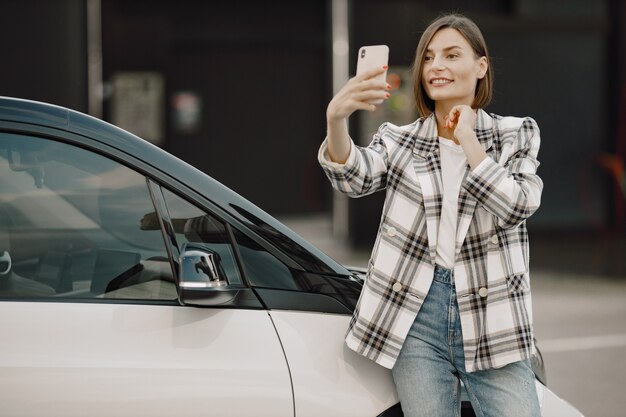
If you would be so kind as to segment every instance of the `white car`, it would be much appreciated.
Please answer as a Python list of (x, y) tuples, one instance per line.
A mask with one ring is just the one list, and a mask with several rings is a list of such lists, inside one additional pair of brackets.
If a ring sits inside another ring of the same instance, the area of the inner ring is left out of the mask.
[[(367, 416), (402, 416), (390, 371), (348, 350), (342, 341), (363, 284), (358, 271), (346, 269), (248, 201), (211, 178), (147, 142), (102, 121), (58, 106), (0, 97), (0, 416), (151, 416), (266, 416), (270, 417)], [(537, 387), (544, 417), (565, 417), (582, 415), (545, 387), (541, 359), (536, 357)], [(468, 402), (463, 402), (463, 416), (474, 415)]]

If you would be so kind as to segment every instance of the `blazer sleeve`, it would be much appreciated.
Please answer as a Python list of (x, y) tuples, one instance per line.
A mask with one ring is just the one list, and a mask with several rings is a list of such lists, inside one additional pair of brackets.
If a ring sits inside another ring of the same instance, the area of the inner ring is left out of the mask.
[(388, 150), (384, 138), (387, 132), (387, 123), (383, 123), (368, 147), (359, 147), (352, 142), (349, 156), (345, 163), (341, 164), (331, 161), (328, 154), (327, 139), (321, 144), (318, 154), (318, 160), (334, 189), (351, 197), (359, 197), (371, 194), (386, 187), (387, 175)]
[(503, 228), (514, 228), (518, 226), (535, 212), (539, 206), (543, 187), (543, 182), (536, 173), (539, 163), (537, 157), (540, 145), (540, 133), (536, 122), (531, 118), (524, 118), (513, 142), (513, 152), (502, 166), (489, 157), (482, 161), (474, 170), (470, 171), (464, 184), (465, 189), (489, 212), (497, 217), (499, 226)]

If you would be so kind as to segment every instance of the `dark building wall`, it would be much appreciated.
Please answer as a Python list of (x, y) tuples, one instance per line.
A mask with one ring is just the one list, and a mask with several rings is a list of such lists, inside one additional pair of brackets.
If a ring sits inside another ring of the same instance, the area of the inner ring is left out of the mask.
[(609, 125), (614, 142), (610, 150), (617, 159), (616, 174), (619, 174), (619, 161), (621, 161), (621, 170), (622, 178), (620, 183), (619, 175), (614, 175), (610, 185), (612, 192), (612, 215), (614, 230), (618, 232), (626, 233), (626, 189), (624, 185), (626, 181), (626, 29), (623, 24), (626, 19), (626, 3), (622, 0), (609, 0), (609, 11), (611, 31), (610, 41), (607, 48), (610, 59), (608, 61), (610, 83), (607, 86), (609, 97), (609, 114), (611, 118)]
[[(327, 209), (330, 195), (324, 187), (323, 175), (317, 164), (316, 151), (325, 134), (325, 106), (330, 96), (329, 32), (326, 1), (277, 1), (269, 2), (247, 1), (225, 2), (183, 1), (110, 1), (103, 2), (103, 33), (104, 79), (110, 81), (116, 72), (134, 70), (160, 72), (165, 80), (166, 138), (163, 147), (242, 194), (273, 214), (302, 213)], [(192, 91), (202, 98), (202, 125), (196, 132), (189, 134), (178, 133), (172, 126), (171, 98), (177, 91)], [(105, 117), (111, 115), (108, 101), (105, 107)]]
[(0, 68), (0, 94), (4, 95), (47, 102), (87, 112), (87, 69), (85, 0), (14, 0), (2, 2), (0, 12), (0, 54), (2, 61)]

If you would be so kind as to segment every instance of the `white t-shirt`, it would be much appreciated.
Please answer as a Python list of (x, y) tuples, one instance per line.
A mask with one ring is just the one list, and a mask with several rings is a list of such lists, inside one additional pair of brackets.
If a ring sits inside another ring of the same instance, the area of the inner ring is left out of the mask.
[(463, 180), (468, 162), (464, 152), (461, 146), (456, 144), (451, 140), (439, 137), (439, 144), (441, 161), (443, 190), (443, 196), (441, 216), (439, 226), (436, 259), (437, 264), (449, 269), (453, 269), (455, 258), (455, 245), (458, 214), (458, 198), (461, 184)]

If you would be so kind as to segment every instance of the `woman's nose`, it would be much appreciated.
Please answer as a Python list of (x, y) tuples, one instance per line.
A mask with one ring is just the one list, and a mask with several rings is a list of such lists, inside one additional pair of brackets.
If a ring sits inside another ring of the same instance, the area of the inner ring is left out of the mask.
[(444, 63), (442, 57), (438, 55), (435, 55), (433, 58), (432, 68), (437, 69), (441, 69), (445, 68), (444, 65)]

